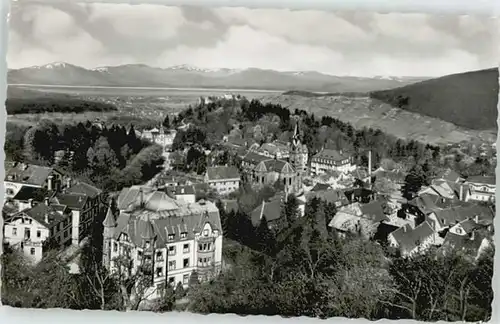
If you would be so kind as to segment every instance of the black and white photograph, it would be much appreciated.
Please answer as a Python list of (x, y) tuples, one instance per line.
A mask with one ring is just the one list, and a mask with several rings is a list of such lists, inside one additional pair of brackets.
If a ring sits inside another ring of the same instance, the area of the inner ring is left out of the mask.
[(492, 318), (495, 207), (498, 80), (498, 24), (493, 17), (479, 15), (278, 9), (266, 8), (179, 6), (153, 4), (12, 1), (8, 21), (6, 124), (5, 143), (1, 296), (2, 305), (13, 308), (202, 313), (291, 317), (412, 320), (424, 322), (488, 322)]

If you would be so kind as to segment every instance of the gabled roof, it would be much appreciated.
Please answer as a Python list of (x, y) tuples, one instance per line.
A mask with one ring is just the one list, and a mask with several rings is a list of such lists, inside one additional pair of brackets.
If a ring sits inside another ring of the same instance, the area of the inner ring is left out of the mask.
[(65, 189), (67, 193), (72, 194), (82, 194), (87, 196), (93, 199), (103, 192), (99, 189), (91, 185), (84, 182), (78, 182), (70, 187), (66, 189)]
[(317, 159), (323, 159), (335, 161), (341, 161), (350, 158), (350, 154), (349, 156), (346, 152), (341, 152), (336, 150), (328, 149), (323, 149), (312, 158)]
[(477, 253), (482, 243), (485, 238), (485, 236), (478, 233), (472, 237), (468, 235), (459, 235), (449, 232), (446, 235), (443, 243), (441, 249), (451, 249), (457, 251), (461, 251), (465, 250), (472, 251), (474, 254)]
[(253, 226), (257, 226), (260, 222), (264, 215), (267, 221), (274, 221), (280, 218), (281, 212), (282, 201), (281, 200), (281, 195), (277, 195), (273, 197), (268, 201), (264, 201), (257, 207), (252, 211), (250, 215)]
[(495, 185), (496, 183), (496, 178), (491, 176), (472, 176), (467, 178), (467, 182), (476, 184), (480, 184)]
[(263, 161), (265, 161), (269, 159), (269, 157), (261, 155), (251, 151), (250, 151), (243, 157), (243, 161), (251, 164), (256, 165)]
[(447, 226), (454, 225), (467, 219), (472, 219), (477, 216), (479, 223), (485, 225), (490, 225), (493, 221), (494, 213), (489, 207), (477, 205), (473, 205), (469, 206), (463, 206), (453, 207), (441, 210), (435, 211), (436, 216), (442, 227), (443, 226)]
[[(55, 208), (56, 206), (51, 205), (47, 205), (43, 203), (40, 203), (31, 208), (26, 209), (16, 214), (12, 215), (11, 219), (15, 219), (16, 217), (24, 214), (32, 218), (39, 223), (49, 229), (56, 225), (68, 217), (68, 210), (62, 206), (57, 206), (61, 208)], [(46, 215), (48, 216), (48, 224), (45, 220)]]
[(383, 207), (381, 201), (373, 201), (366, 204), (360, 204), (360, 208), (363, 216), (361, 217), (367, 218), (375, 222), (380, 222), (384, 220), (388, 220), (387, 216), (384, 213)]
[(307, 193), (306, 196), (306, 200), (310, 200), (314, 198), (318, 198), (324, 200), (329, 203), (334, 203), (341, 202), (342, 205), (347, 205), (349, 202), (347, 198), (342, 191), (336, 190), (325, 190), (321, 191), (312, 191)]
[(293, 173), (295, 172), (292, 166), (287, 162), (283, 160), (269, 159), (268, 159), (258, 164), (255, 171), (262, 172), (267, 172), (288, 173)]
[(56, 204), (59, 204), (67, 206), (71, 209), (79, 210), (83, 209), (89, 197), (83, 194), (76, 194), (61, 193), (56, 196), (56, 197), (52, 199)]
[[(194, 239), (196, 233), (200, 233), (206, 223), (210, 224), (213, 230), (217, 230), (222, 234), (219, 212), (217, 208), (213, 203), (207, 202), (192, 204), (187, 204), (182, 208), (171, 211), (159, 210), (161, 211), (155, 211), (144, 209), (137, 209), (128, 213), (122, 212), (118, 218), (114, 238), (118, 240), (123, 233), (128, 235), (130, 241), (137, 246), (141, 246), (143, 237), (147, 236), (151, 236), (151, 231), (155, 234), (155, 247), (165, 247), (168, 242), (177, 242), (181, 241), (181, 232), (186, 234), (185, 240), (190, 240)], [(173, 235), (173, 240), (169, 241), (169, 235)]]
[(328, 190), (332, 189), (332, 186), (328, 184), (320, 183), (319, 182), (315, 184), (315, 185), (311, 190), (311, 192), (315, 192)]
[(49, 196), (49, 191), (44, 188), (41, 188), (29, 186), (22, 186), (20, 190), (18, 192), (13, 198), (13, 200), (22, 201), (27, 201), (30, 199), (32, 199), (39, 202), (43, 201), (45, 197)]
[(207, 176), (209, 181), (221, 180), (232, 179), (240, 179), (240, 177), (239, 172), (237, 168), (233, 166), (219, 166), (215, 167), (211, 167), (207, 168)]
[(30, 164), (17, 163), (6, 171), (5, 177), (5, 181), (10, 181), (19, 183), (23, 183), (35, 185), (42, 186), (48, 178), (50, 174), (54, 171), (54, 168)]
[(448, 168), (448, 169), (442, 171), (437, 174), (436, 178), (438, 179), (442, 179), (446, 181), (453, 182), (458, 182), (461, 178), (461, 176), (456, 172)]
[(435, 233), (430, 224), (426, 220), (414, 229), (408, 224), (392, 232), (391, 234), (398, 244), (400, 248), (404, 251), (409, 252), (413, 250), (421, 244), (424, 240), (428, 238)]

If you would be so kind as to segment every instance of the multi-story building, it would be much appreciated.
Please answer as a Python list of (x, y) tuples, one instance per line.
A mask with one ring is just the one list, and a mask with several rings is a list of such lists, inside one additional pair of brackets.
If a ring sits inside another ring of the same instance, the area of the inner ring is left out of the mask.
[(53, 203), (66, 206), (72, 212), (72, 224), (71, 239), (73, 245), (79, 245), (82, 241), (90, 232), (97, 215), (105, 212), (106, 205), (105, 198), (101, 190), (83, 182), (73, 183), (69, 179), (66, 186), (51, 199)]
[(496, 187), (496, 181), (495, 177), (479, 176), (474, 176), (468, 178), (465, 184), (466, 186), (466, 190), (465, 201), (488, 201), (493, 202), (495, 201)]
[(352, 157), (345, 152), (328, 149), (323, 149), (311, 159), (311, 172), (316, 175), (325, 173), (329, 171), (335, 171), (345, 173), (354, 171), (356, 167), (352, 162)]
[(51, 204), (48, 197), (44, 202), (32, 206), (19, 212), (14, 214), (5, 220), (4, 227), (4, 243), (7, 243), (10, 247), (23, 253), (30, 262), (37, 263), (41, 260), (48, 249), (45, 244), (51, 238), (56, 245), (63, 246), (70, 245), (72, 236), (72, 214), (68, 207), (61, 205)]
[(218, 208), (213, 203), (200, 200), (198, 203), (187, 203), (173, 199), (163, 192), (157, 191), (150, 188), (133, 187), (123, 189), (118, 198), (117, 202), (119, 213), (117, 220), (110, 210), (103, 223), (105, 229), (103, 234), (104, 238), (103, 263), (113, 272), (120, 271), (120, 259), (126, 259), (130, 267), (130, 274), (136, 275), (140, 274), (149, 280), (150, 286), (146, 292), (149, 299), (160, 298), (166, 285), (176, 286), (180, 283), (187, 288), (190, 275), (195, 271), (201, 281), (208, 279), (220, 272), (222, 264), (222, 230)]
[(159, 129), (155, 128), (148, 130), (144, 130), (141, 134), (141, 138), (162, 146), (167, 152), (171, 147), (177, 131), (173, 130), (166, 133), (164, 129), (161, 125)]
[(208, 167), (205, 177), (205, 181), (209, 186), (220, 194), (228, 194), (232, 192), (237, 191), (239, 187), (241, 179), (239, 172), (237, 168), (232, 166), (219, 166), (215, 167)]
[(22, 187), (27, 187), (44, 188), (48, 190), (55, 190), (63, 181), (63, 174), (52, 167), (48, 167), (31, 164), (19, 163), (14, 163), (6, 167), (6, 174), (4, 182), (6, 193), (5, 197), (9, 198), (13, 197), (20, 191)]

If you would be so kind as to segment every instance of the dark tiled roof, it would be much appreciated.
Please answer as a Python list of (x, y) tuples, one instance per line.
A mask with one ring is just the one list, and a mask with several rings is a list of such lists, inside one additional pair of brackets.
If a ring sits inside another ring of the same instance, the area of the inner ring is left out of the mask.
[(467, 182), (481, 184), (495, 185), (496, 183), (496, 178), (491, 176), (472, 176), (468, 178), (467, 177)]
[(30, 199), (32, 199), (39, 202), (43, 201), (45, 197), (49, 194), (49, 191), (43, 188), (39, 188), (30, 186), (22, 186), (22, 187), (19, 191), (13, 198), (14, 200), (23, 201), (27, 201)]
[(312, 191), (306, 194), (306, 200), (310, 200), (314, 198), (318, 198), (324, 200), (329, 203), (333, 203), (340, 202), (343, 204), (341, 205), (347, 205), (349, 202), (347, 198), (342, 191), (336, 190), (325, 190), (321, 191), (312, 192), (314, 191)]
[(207, 168), (207, 174), (209, 181), (214, 180), (236, 179), (240, 178), (239, 172), (237, 168), (232, 166), (219, 166), (217, 167), (211, 167)]
[(356, 188), (352, 189), (349, 189), (344, 191), (344, 193), (349, 201), (352, 202), (352, 196), (354, 196), (354, 198), (367, 198), (371, 196), (374, 192), (368, 189), (364, 188)]
[[(185, 210), (173, 211), (153, 211), (145, 209), (139, 209), (129, 213), (121, 213), (118, 219), (114, 239), (118, 239), (122, 233), (126, 233), (131, 241), (137, 246), (142, 246), (142, 239), (146, 236), (151, 236), (151, 230), (156, 238), (155, 243), (157, 247), (163, 247), (169, 242), (168, 237), (170, 234), (174, 235), (172, 242), (176, 242), (181, 241), (181, 233), (186, 233), (186, 240), (194, 239), (196, 233), (200, 233), (207, 222), (213, 227), (211, 228), (217, 230), (222, 234), (219, 212), (213, 203), (205, 203), (205, 205), (198, 205), (195, 211), (190, 213)], [(203, 206), (207, 208), (202, 209)]]
[[(44, 226), (50, 228), (56, 225), (68, 217), (69, 217), (67, 209), (63, 207), (59, 206), (61, 208), (54, 208), (57, 206), (52, 205), (47, 205), (43, 203), (40, 203), (31, 208), (24, 210), (17, 214), (12, 216), (14, 218), (18, 215), (22, 214), (26, 214), (28, 216), (32, 218)], [(49, 223), (45, 222), (45, 216), (48, 215), (48, 219)], [(63, 214), (61, 213), (61, 209), (63, 209)]]
[(473, 205), (469, 206), (465, 206), (453, 207), (441, 210), (435, 211), (436, 216), (438, 220), (442, 226), (447, 226), (454, 225), (467, 219), (472, 219), (477, 216), (479, 223), (485, 225), (490, 225), (493, 221), (494, 213), (489, 207), (477, 205)]
[(451, 182), (456, 182), (461, 178), (459, 174), (449, 168), (445, 170), (438, 173), (436, 178), (442, 179)]
[(341, 153), (340, 151), (329, 149), (323, 149), (323, 150), (316, 154), (313, 158), (314, 159), (325, 159), (335, 161), (341, 161), (350, 158), (350, 156), (344, 152)]
[(81, 194), (71, 194), (61, 193), (56, 196), (53, 200), (58, 204), (64, 205), (69, 207), (71, 209), (79, 210), (83, 209), (88, 199), (89, 198), (85, 195)]
[(365, 204), (361, 204), (360, 207), (361, 211), (363, 215), (362, 217), (367, 218), (375, 222), (380, 222), (384, 220), (388, 220), (384, 213), (382, 203), (381, 201), (372, 201), (372, 202)]
[(265, 172), (291, 173), (294, 173), (293, 167), (286, 161), (282, 160), (269, 159), (267, 160), (262, 162), (257, 166), (256, 171)]
[(311, 190), (311, 192), (314, 192), (328, 190), (332, 189), (332, 187), (331, 186), (327, 184), (321, 183), (318, 182)]
[(10, 168), (6, 172), (5, 180), (19, 183), (23, 183), (35, 185), (42, 186), (48, 178), (50, 174), (55, 170), (50, 167), (41, 166), (30, 164), (26, 165), (26, 164), (19, 163)]
[(103, 226), (106, 227), (115, 227), (116, 225), (116, 220), (111, 208), (108, 208), (106, 216), (104, 221), (103, 222)]
[(442, 247), (444, 249), (451, 249), (456, 251), (465, 250), (471, 251), (475, 254), (477, 253), (480, 247), (482, 242), (485, 237), (483, 235), (477, 234), (473, 237), (466, 235), (459, 235), (449, 232), (448, 232), (445, 237)]
[(250, 151), (243, 157), (243, 161), (251, 164), (256, 165), (260, 163), (269, 159), (269, 157), (264, 156), (251, 151)]
[(257, 207), (252, 211), (250, 215), (252, 223), (255, 227), (259, 224), (261, 219), (265, 216), (267, 221), (270, 222), (274, 221), (280, 218), (281, 212), (281, 196), (278, 195), (274, 197), (269, 201), (264, 201)]
[(429, 237), (435, 233), (431, 226), (427, 221), (425, 221), (414, 229), (408, 224), (392, 232), (392, 235), (399, 245), (401, 250), (409, 252), (416, 248), (422, 242)]

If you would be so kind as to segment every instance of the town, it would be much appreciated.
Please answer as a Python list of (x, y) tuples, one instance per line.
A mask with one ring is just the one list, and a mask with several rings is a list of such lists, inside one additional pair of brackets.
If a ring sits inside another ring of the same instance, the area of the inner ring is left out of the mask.
[[(301, 285), (321, 281), (327, 282), (328, 293), (371, 298), (369, 309), (359, 309), (354, 316), (375, 317), (384, 305), (396, 316), (432, 320), (441, 312), (451, 319), (463, 320), (473, 316), (487, 316), (488, 310), (477, 305), (489, 305), (484, 276), (481, 282), (469, 281), (462, 287), (452, 286), (478, 269), (491, 266), (496, 187), (494, 173), (496, 150), (494, 146), (474, 147), (475, 156), (466, 156), (473, 161), (464, 168), (457, 167), (457, 156), (469, 153), (466, 147), (438, 147), (392, 138), (375, 129), (358, 129), (329, 117), (318, 118), (303, 111), (295, 111), (232, 94), (200, 99), (197, 105), (168, 116), (156, 125), (141, 130), (96, 120), (76, 125), (55, 125), (46, 120), (27, 130), (15, 155), (10, 148), (11, 161), (5, 161), (4, 240), (4, 265), (15, 283), (5, 282), (3, 299), (10, 298), (13, 305), (31, 302), (28, 307), (63, 307), (134, 310), (138, 309), (242, 312), (243, 301), (225, 300), (226, 308), (216, 300), (203, 304), (209, 295), (230, 287), (238, 294), (263, 294), (257, 287), (229, 284), (232, 279), (247, 283), (257, 279), (240, 271), (263, 271), (262, 275), (289, 284), (292, 279), (286, 272), (292, 268)], [(51, 282), (53, 294), (65, 291), (71, 280), (84, 280), (91, 288), (80, 297), (91, 295), (86, 304), (64, 296), (64, 306), (56, 299), (53, 305), (41, 295), (24, 301), (14, 297), (15, 284)], [(306, 305), (302, 311), (291, 307), (306, 301), (297, 299), (284, 306), (267, 308), (258, 302), (244, 305), (246, 314), (259, 313), (319, 316), (349, 316), (349, 312), (336, 306), (324, 306), (319, 315)], [(353, 292), (334, 286), (333, 276), (347, 285), (349, 274), (375, 287)], [(461, 262), (461, 277), (440, 281), (439, 267), (449, 267), (450, 262)], [(446, 306), (439, 305), (441, 292), (436, 287), (471, 296)], [(413, 284), (407, 285), (407, 281), (423, 283), (427, 300), (423, 301)], [(282, 293), (297, 293), (298, 298), (314, 291), (295, 291), (287, 286)], [(397, 268), (414, 269), (402, 275)], [(428, 312), (428, 299), (435, 303)], [(24, 268), (8, 270), (11, 265)]]

